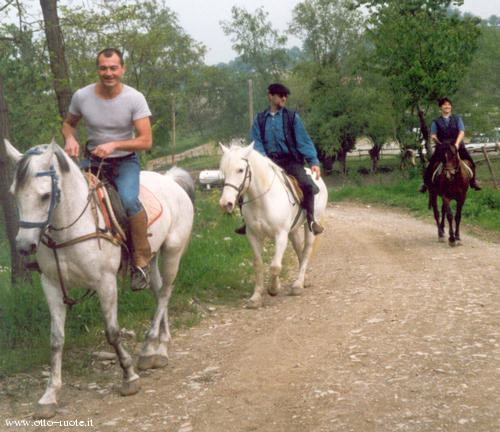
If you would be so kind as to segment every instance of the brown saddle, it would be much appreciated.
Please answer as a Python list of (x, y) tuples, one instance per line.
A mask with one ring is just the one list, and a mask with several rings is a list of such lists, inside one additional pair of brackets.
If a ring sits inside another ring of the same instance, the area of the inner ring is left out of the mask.
[(285, 183), (291, 192), (295, 200), (298, 204), (302, 204), (304, 196), (303, 192), (296, 178), (292, 176), (285, 173), (283, 173), (284, 175)]
[[(99, 179), (93, 174), (85, 171), (84, 175), (89, 185), (89, 188), (94, 188), (102, 211), (107, 228), (116, 236), (125, 242), (127, 241), (127, 235), (129, 227), (128, 219), (121, 200), (115, 186), (107, 179)], [(161, 215), (163, 211), (162, 204), (152, 192), (144, 186), (140, 184), (139, 198), (146, 212), (148, 220), (148, 227), (152, 225)]]

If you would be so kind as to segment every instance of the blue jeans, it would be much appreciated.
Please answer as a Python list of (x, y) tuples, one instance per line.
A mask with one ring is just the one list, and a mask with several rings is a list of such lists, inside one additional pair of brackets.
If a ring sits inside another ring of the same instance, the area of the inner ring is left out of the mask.
[[(117, 158), (110, 158), (103, 160), (101, 168), (101, 173), (103, 174), (116, 185), (118, 193), (120, 197), (127, 215), (129, 217), (133, 216), (142, 210), (142, 205), (139, 199), (140, 171), (140, 165), (137, 153), (134, 153), (128, 156)], [(98, 168), (102, 160), (90, 156), (89, 159), (82, 160), (81, 165), (81, 169), (88, 169), (90, 163), (93, 168)]]

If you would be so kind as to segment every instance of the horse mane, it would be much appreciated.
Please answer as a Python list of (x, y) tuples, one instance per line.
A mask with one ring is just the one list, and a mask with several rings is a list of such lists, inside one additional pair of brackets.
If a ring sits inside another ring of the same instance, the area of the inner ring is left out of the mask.
[[(39, 155), (35, 152), (45, 153), (50, 145), (51, 144), (42, 144), (34, 147), (24, 154), (17, 164), (15, 178), (15, 190), (23, 186), (31, 174), (33, 170), (31, 166), (32, 157)], [(58, 164), (62, 172), (70, 172), (70, 161), (60, 147), (56, 145), (55, 153)]]

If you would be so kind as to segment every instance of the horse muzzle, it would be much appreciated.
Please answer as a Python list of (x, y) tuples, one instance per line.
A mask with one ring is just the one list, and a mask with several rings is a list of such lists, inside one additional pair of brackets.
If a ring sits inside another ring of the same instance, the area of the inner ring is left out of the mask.
[(219, 204), (222, 209), (224, 213), (230, 214), (233, 212), (234, 208), (234, 203), (230, 201), (224, 200), (226, 199), (221, 199), (219, 202)]
[[(30, 235), (23, 235), (21, 230), (16, 237), (16, 248), (18, 252), (22, 255), (31, 255), (36, 253), (37, 251), (39, 240), (39, 230), (35, 230), (37, 231), (36, 236), (32, 236), (30, 231)], [(34, 230), (29, 230), (32, 231)]]

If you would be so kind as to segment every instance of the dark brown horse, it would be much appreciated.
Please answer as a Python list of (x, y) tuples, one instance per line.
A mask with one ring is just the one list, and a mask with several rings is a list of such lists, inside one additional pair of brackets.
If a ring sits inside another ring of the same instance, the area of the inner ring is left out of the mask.
[[(466, 199), (466, 196), (472, 174), (472, 170), (468, 161), (461, 160), (457, 150), (453, 142), (443, 143), (441, 148), (443, 159), (441, 167), (434, 173), (432, 186), (429, 189), (429, 207), (433, 209), (435, 219), (437, 224), (439, 241), (444, 241), (444, 233), (445, 215), (449, 225), (449, 245), (454, 246), (460, 243), (460, 230), (459, 232), (462, 208)], [(450, 206), (452, 200), (456, 200), (455, 229), (453, 229), (453, 213)], [(438, 195), (442, 198), (441, 220), (439, 220), (439, 212), (437, 202)]]

